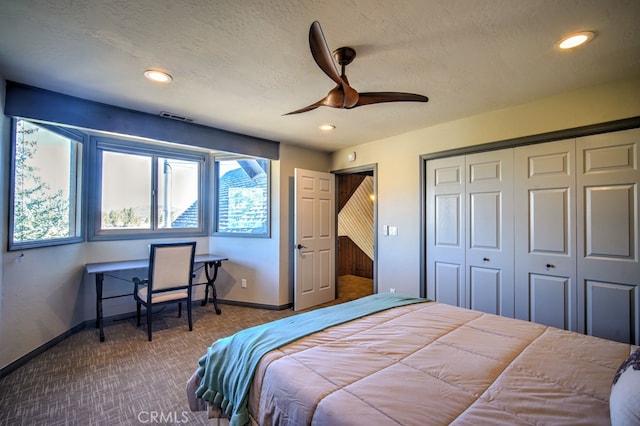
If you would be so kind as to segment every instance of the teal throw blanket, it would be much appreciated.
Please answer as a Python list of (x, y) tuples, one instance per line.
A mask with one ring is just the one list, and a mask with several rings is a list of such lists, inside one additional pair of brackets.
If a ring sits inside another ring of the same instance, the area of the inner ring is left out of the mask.
[(243, 330), (231, 336), (217, 340), (199, 360), (198, 374), (202, 379), (199, 387), (196, 392), (196, 396), (219, 406), (230, 418), (230, 426), (242, 426), (249, 422), (247, 403), (248, 391), (258, 363), (267, 352), (279, 348), (300, 338), (336, 325), (377, 312), (400, 306), (429, 301), (425, 299), (387, 293), (381, 293), (344, 303), (296, 315)]

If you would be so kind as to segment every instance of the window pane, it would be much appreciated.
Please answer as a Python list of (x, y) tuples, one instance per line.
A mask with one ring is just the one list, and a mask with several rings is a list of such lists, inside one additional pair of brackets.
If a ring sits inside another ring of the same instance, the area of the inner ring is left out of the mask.
[(267, 160), (261, 159), (250, 159), (248, 160), (226, 160), (218, 162), (218, 216), (217, 231), (224, 233), (268, 234), (268, 191)]
[(76, 163), (81, 146), (79, 142), (41, 126), (22, 120), (17, 120), (15, 131), (15, 156), (14, 161), (13, 216), (12, 243), (20, 243), (74, 237), (76, 233), (75, 227)]
[(147, 156), (118, 153), (119, 152), (102, 151), (102, 180), (101, 229), (151, 229), (151, 180), (152, 164), (151, 157)]
[(206, 185), (208, 156), (203, 152), (179, 149), (158, 144), (140, 144), (125, 140), (96, 138), (92, 140), (102, 163), (95, 178), (96, 186), (101, 193), (97, 200), (100, 204), (91, 207), (96, 213), (91, 217), (100, 218), (99, 223), (94, 223), (92, 239), (129, 238), (152, 237), (156, 235), (206, 235), (206, 223), (203, 213), (204, 206), (200, 199), (203, 195), (203, 185)]
[(199, 191), (199, 162), (159, 157), (158, 162), (158, 228), (199, 228), (199, 217), (198, 197)]

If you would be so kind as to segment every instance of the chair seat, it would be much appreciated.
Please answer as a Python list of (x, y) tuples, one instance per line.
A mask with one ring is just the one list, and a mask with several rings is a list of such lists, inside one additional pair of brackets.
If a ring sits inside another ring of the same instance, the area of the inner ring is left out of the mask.
[[(152, 304), (159, 303), (181, 299), (188, 299), (188, 293), (186, 289), (181, 290), (169, 291), (152, 294)], [(144, 287), (138, 290), (138, 297), (143, 300), (147, 301), (147, 287)]]

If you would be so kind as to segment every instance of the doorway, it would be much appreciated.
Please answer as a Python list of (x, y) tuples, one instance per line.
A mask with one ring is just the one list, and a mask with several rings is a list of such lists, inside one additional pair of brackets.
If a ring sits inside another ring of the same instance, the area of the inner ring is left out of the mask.
[(360, 298), (377, 292), (376, 271), (377, 245), (376, 237), (377, 219), (377, 195), (376, 164), (361, 167), (336, 171), (336, 212), (337, 239), (336, 260), (336, 298), (343, 302)]

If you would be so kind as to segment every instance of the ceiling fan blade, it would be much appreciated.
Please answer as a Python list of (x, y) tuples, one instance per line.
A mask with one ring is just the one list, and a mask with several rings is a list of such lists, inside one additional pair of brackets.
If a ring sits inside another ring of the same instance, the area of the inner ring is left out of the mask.
[(345, 83), (341, 77), (337, 69), (330, 50), (327, 44), (320, 25), (319, 21), (314, 21), (311, 26), (309, 32), (309, 39), (310, 49), (313, 57), (318, 66), (336, 83), (341, 86), (345, 85)]
[[(335, 108), (345, 108), (344, 104), (345, 102), (345, 95), (343, 86), (338, 85), (331, 90), (324, 98), (308, 106), (283, 115), (288, 115), (300, 113), (309, 111), (317, 108), (320, 106), (325, 106)], [(357, 91), (355, 96), (358, 96)]]
[(408, 93), (394, 92), (365, 92), (363, 93), (359, 93), (359, 101), (352, 107), (389, 102), (428, 102), (428, 97), (421, 95)]
[(323, 99), (315, 103), (297, 110), (284, 114), (283, 115), (283, 116), (297, 114), (313, 110), (323, 105), (325, 105), (326, 99), (327, 98), (323, 98)]

